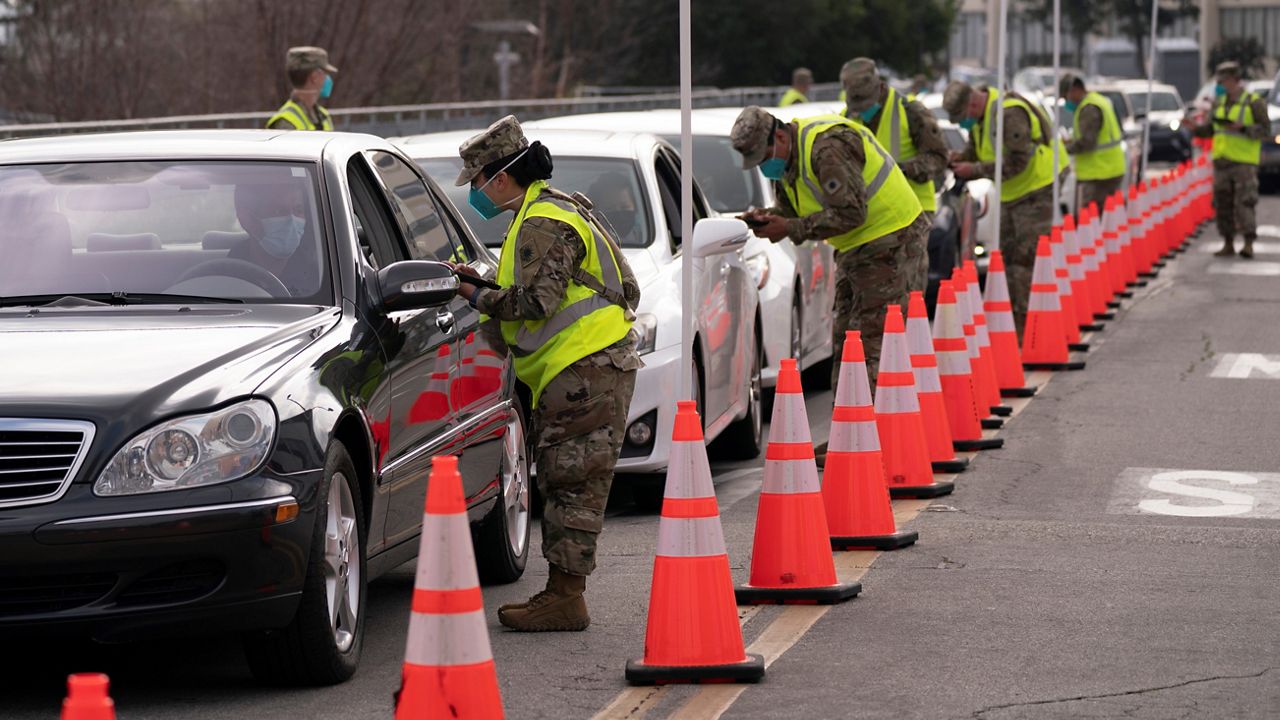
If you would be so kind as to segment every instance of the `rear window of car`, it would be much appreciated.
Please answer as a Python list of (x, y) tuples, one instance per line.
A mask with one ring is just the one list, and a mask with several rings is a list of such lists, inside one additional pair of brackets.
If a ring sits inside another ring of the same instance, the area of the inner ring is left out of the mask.
[[(1182, 110), (1182, 105), (1179, 99), (1175, 94), (1167, 92), (1156, 92), (1151, 95), (1152, 101), (1151, 111), (1157, 112)], [(1130, 102), (1137, 113), (1147, 112), (1148, 93), (1144, 92), (1130, 93)]]
[(186, 294), (255, 302), (331, 303), (325, 224), (321, 222), (316, 168), (308, 163), (246, 162), (104, 162), (0, 167), (0, 259), (0, 296), (61, 293), (70, 294), (110, 292)]
[[(617, 243), (623, 247), (645, 247), (653, 240), (651, 214), (634, 161), (620, 158), (555, 157), (551, 185), (566, 193), (581, 192), (593, 202), (595, 214), (614, 228)], [(420, 167), (437, 182), (455, 206), (461, 208), (466, 221), (480, 241), (490, 247), (500, 247), (513, 217), (504, 213), (486, 221), (468, 207), (469, 188), (465, 185), (459, 187), (454, 184), (462, 166), (460, 157), (442, 158), (414, 158)]]

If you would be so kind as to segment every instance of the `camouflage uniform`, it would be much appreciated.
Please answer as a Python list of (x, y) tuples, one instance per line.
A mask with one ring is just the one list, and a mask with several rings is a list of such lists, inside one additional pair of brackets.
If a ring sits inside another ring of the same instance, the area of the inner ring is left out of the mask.
[[(613, 345), (579, 359), (556, 375), (543, 391), (532, 414), (532, 442), (537, 468), (537, 484), (545, 502), (542, 519), (543, 553), (551, 565), (572, 576), (587, 576), (595, 569), (597, 539), (603, 527), (604, 512), (622, 442), (637, 371), (641, 366), (633, 333)], [(567, 223), (544, 217), (524, 219), (515, 242), (523, 284), (499, 290), (481, 290), (475, 297), (475, 307), (495, 320), (538, 320), (551, 316), (559, 306), (573, 275), (586, 259), (587, 249), (577, 231)], [(461, 153), (471, 169), (474, 165), (467, 153), (503, 158), (519, 151), (520, 147), (504, 147), (494, 150), (475, 141)], [(631, 277), (622, 284), (627, 304), (633, 308), (639, 301), (639, 288)], [(538, 199), (551, 197), (548, 189)]]
[[(842, 347), (845, 330), (861, 330), (870, 381), (873, 389), (877, 375), (886, 306), (893, 303), (907, 305), (913, 271), (913, 245), (927, 246), (928, 220), (918, 217), (912, 224), (898, 231), (838, 254), (836, 260), (836, 297), (834, 302), (833, 347)], [(796, 182), (799, 164), (794, 161), (797, 145), (794, 126), (790, 126), (792, 135), (792, 158), (783, 181), (774, 185), (778, 204), (769, 211), (786, 218), (788, 235), (795, 243), (836, 237), (862, 225), (867, 219), (866, 191), (862, 175), (865, 162), (863, 141), (856, 131), (840, 125), (826, 131), (813, 140), (811, 163), (823, 189), (823, 210), (801, 218), (789, 200), (782, 185)], [(734, 144), (741, 152), (745, 142), (736, 126)], [(832, 367), (832, 388), (838, 380), (839, 362)], [(927, 252), (916, 252), (915, 257), (924, 257), (927, 265)]]
[[(948, 165), (948, 149), (934, 114), (918, 101), (902, 97), (909, 137), (916, 150), (917, 155), (904, 161), (895, 160), (905, 176), (913, 182), (921, 183), (942, 177)], [(840, 75), (847, 102), (845, 115), (861, 122), (859, 114), (878, 102), (882, 107), (865, 125), (873, 130), (878, 126), (886, 109), (883, 105), (888, 100), (888, 87), (879, 74), (875, 62), (868, 58), (855, 58), (844, 65)], [(933, 212), (925, 211), (921, 214), (925, 225), (924, 242), (909, 242), (906, 246), (906, 266), (910, 291), (925, 291), (928, 274), (928, 236), (933, 220)]]
[[(1091, 151), (1096, 147), (1103, 123), (1102, 109), (1095, 105), (1087, 105), (1076, 110), (1078, 133), (1066, 146), (1068, 154), (1075, 155)], [(1124, 179), (1122, 175), (1112, 178), (1082, 181), (1077, 181), (1077, 212), (1093, 203), (1101, 212), (1105, 207), (1106, 200), (1120, 190)]]
[[(1259, 198), (1258, 165), (1236, 162), (1222, 158), (1214, 159), (1213, 197), (1218, 231), (1228, 246), (1237, 234), (1242, 235), (1249, 246), (1256, 237), (1256, 208)], [(1256, 94), (1250, 108), (1256, 123), (1245, 126), (1242, 131), (1244, 135), (1252, 139), (1264, 139), (1269, 133), (1267, 102)], [(1195, 129), (1195, 135), (1199, 137), (1212, 137), (1214, 133), (1212, 123), (1207, 123)], [(1235, 117), (1235, 108), (1239, 100), (1233, 102), (1227, 97), (1226, 101), (1228, 117)]]
[[(317, 103), (313, 103), (310, 107), (299, 101), (295, 93), (268, 121), (266, 128), (278, 130), (333, 130), (333, 125), (330, 113)], [(327, 51), (323, 48), (310, 46), (290, 47), (286, 55), (286, 73), (309, 72), (320, 69), (332, 76), (340, 71), (330, 63)]]
[[(1026, 317), (1037, 244), (1040, 237), (1049, 235), (1052, 227), (1053, 209), (1052, 185), (1048, 185), (1010, 202), (1002, 203), (1000, 249), (1004, 258), (1016, 329), (1020, 339)], [(1004, 145), (1003, 178), (1007, 180), (1023, 172), (1031, 161), (1037, 141), (1032, 138), (1030, 116), (1020, 108), (1004, 108)], [(961, 157), (963, 161), (973, 162), (978, 160), (974, 140), (976, 133), (988, 132), (980, 120), (971, 130), (968, 143)], [(979, 164), (978, 177), (995, 178), (995, 161)]]

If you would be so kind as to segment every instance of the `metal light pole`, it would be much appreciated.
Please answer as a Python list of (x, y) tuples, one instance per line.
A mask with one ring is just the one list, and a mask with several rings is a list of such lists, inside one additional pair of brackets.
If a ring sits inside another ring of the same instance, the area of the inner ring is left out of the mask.
[(1148, 66), (1148, 83), (1146, 101), (1146, 115), (1143, 130), (1142, 153), (1139, 159), (1139, 166), (1144, 174), (1149, 151), (1150, 133), (1151, 120), (1150, 115), (1152, 104), (1154, 76), (1156, 61), (1156, 47), (1158, 20), (1158, 0), (1152, 0), (1152, 12)]
[(679, 0), (679, 17), (681, 140), (680, 144), (681, 164), (681, 220), (682, 253), (681, 276), (682, 298), (681, 357), (683, 370), (681, 374), (680, 398), (694, 401), (692, 383), (693, 361), (692, 351), (694, 304), (693, 243), (693, 156), (691, 122), (692, 101), (691, 62), (691, 0)]
[(1061, 13), (1060, 0), (1054, 0), (1053, 9), (1053, 98), (1050, 124), (1053, 153), (1053, 185), (1052, 189), (1053, 207), (1053, 225), (1061, 223), (1060, 180), (1060, 171), (1061, 165), (1058, 120), (1059, 114), (1061, 61), (1060, 56), (1061, 23), (1060, 25)]
[[(995, 90), (999, 95), (996, 105), (996, 122), (994, 143), (995, 153), (994, 193), (995, 197), (995, 213), (993, 227), (992, 250), (998, 250), (1000, 245), (1002, 203), (1001, 199), (1003, 162), (1003, 132), (1004, 126), (1003, 97), (1006, 73), (1006, 45), (1008, 0), (1000, 0), (999, 17), (999, 28), (997, 36), (997, 86)], [(983, 131), (989, 131), (984, 126)]]

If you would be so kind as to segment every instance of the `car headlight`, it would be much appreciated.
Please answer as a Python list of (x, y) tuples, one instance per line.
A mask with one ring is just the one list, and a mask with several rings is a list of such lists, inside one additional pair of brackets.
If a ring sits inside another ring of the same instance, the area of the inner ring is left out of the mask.
[(165, 422), (134, 437), (117, 452), (94, 483), (94, 494), (101, 496), (117, 496), (174, 490), (225, 482), (245, 477), (258, 469), (265, 460), (275, 435), (277, 421), (274, 409), (266, 400), (252, 399), (214, 412), (178, 418)]
[(770, 267), (770, 262), (766, 253), (762, 252), (745, 259), (745, 263), (750, 271), (758, 289), (763, 288), (769, 279)]
[(637, 314), (633, 329), (639, 337), (637, 350), (639, 355), (644, 355), (653, 352), (656, 346), (656, 339), (657, 319), (655, 315), (646, 313)]
[(1174, 119), (1169, 124), (1169, 129), (1175, 132), (1179, 130), (1181, 126), (1180, 120)]

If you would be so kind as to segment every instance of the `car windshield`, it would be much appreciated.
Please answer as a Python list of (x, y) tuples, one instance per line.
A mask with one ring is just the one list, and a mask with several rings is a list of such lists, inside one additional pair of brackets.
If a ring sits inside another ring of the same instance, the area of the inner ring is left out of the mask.
[(1118, 91), (1100, 91), (1100, 94), (1110, 100), (1117, 117), (1118, 121), (1123, 122), (1128, 116), (1128, 107), (1125, 101), (1123, 94)]
[[(1157, 112), (1170, 111), (1181, 111), (1183, 107), (1175, 94), (1167, 92), (1156, 92), (1151, 94), (1152, 100), (1151, 111)], [(1146, 112), (1148, 97), (1147, 92), (1136, 92), (1130, 94), (1130, 103), (1137, 113)]]
[[(615, 237), (621, 247), (645, 247), (651, 242), (653, 234), (649, 210), (634, 162), (626, 159), (570, 157), (555, 157), (552, 186), (566, 193), (581, 192), (592, 201), (596, 215), (607, 221), (615, 231)], [(466, 185), (454, 186), (462, 165), (459, 157), (443, 158), (415, 158), (418, 163), (441, 187), (456, 207), (467, 208), (469, 189)], [(475, 212), (468, 209), (464, 213), (466, 220), (479, 240), (489, 247), (500, 247), (513, 217), (505, 212), (485, 221)]]
[(0, 284), (0, 304), (6, 299), (55, 295), (135, 297), (164, 295), (195, 296), (213, 301), (332, 304), (321, 225), (318, 221), (316, 175), (312, 165), (258, 162), (175, 162), (159, 161), (0, 166)]
[[(707, 136), (693, 136), (694, 169), (697, 181), (713, 209), (721, 213), (734, 213), (764, 205), (761, 188), (754, 169), (744, 171), (740, 166), (740, 155), (734, 151), (729, 137)], [(677, 148), (681, 141), (679, 135), (667, 135), (662, 137)]]

